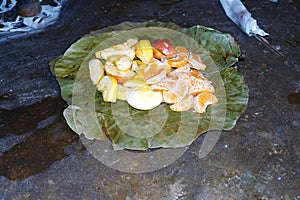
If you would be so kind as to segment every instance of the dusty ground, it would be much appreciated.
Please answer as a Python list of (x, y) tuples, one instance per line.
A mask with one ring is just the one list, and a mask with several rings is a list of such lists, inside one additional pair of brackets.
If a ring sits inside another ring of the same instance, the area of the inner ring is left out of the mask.
[[(299, 135), (300, 125), (300, 48), (299, 44), (300, 22), (300, 2), (295, 0), (263, 1), (245, 1), (245, 5), (257, 20), (260, 26), (271, 35), (267, 39), (286, 56), (278, 56), (256, 40), (240, 31), (225, 15), (218, 1), (159, 1), (155, 2), (145, 1), (125, 1), (121, 3), (110, 1), (86, 1), (80, 0), (75, 3), (65, 2), (59, 21), (43, 30), (24, 33), (0, 33), (0, 157), (0, 199), (160, 199), (300, 199), (300, 139)], [(172, 21), (183, 27), (188, 27), (199, 24), (230, 33), (240, 45), (242, 54), (237, 65), (240, 72), (245, 78), (250, 90), (250, 98), (246, 112), (242, 115), (234, 129), (223, 132), (220, 139), (210, 154), (202, 159), (198, 159), (198, 152), (204, 137), (199, 137), (180, 159), (163, 169), (151, 173), (137, 174), (119, 172), (104, 165), (89, 154), (76, 134), (69, 129), (62, 116), (62, 111), (66, 104), (60, 97), (59, 86), (49, 70), (48, 62), (53, 58), (62, 54), (73, 43), (85, 34), (98, 29), (119, 23), (124, 21)]]

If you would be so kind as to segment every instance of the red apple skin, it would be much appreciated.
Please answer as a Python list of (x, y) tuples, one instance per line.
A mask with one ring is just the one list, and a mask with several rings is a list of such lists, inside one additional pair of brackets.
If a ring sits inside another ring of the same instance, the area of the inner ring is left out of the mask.
[(155, 40), (152, 44), (152, 48), (153, 47), (158, 50), (165, 55), (169, 55), (176, 54), (176, 51), (174, 47), (168, 39), (159, 39)]

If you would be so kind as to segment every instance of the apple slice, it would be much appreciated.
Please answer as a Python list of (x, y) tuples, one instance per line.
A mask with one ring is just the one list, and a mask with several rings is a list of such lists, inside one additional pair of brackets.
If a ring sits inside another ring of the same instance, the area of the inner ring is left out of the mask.
[(162, 96), (161, 92), (157, 92), (149, 90), (142, 90), (136, 89), (138, 90), (127, 90), (125, 94), (126, 95), (126, 99), (128, 103), (128, 104), (134, 108), (141, 110), (149, 110), (154, 108), (160, 105), (163, 99)]
[(103, 65), (100, 60), (96, 59), (91, 59), (93, 60), (90, 60), (88, 64), (90, 77), (93, 84), (95, 85), (101, 80), (104, 75), (104, 69)]
[(115, 55), (126, 55), (128, 56), (133, 60), (135, 56), (135, 51), (130, 48), (126, 43), (122, 43), (124, 44), (119, 44), (108, 48), (101, 51), (99, 51), (95, 53), (96, 58), (102, 58), (106, 60), (107, 60), (108, 57)]
[(124, 100), (125, 101), (126, 100), (126, 96), (125, 93), (128, 88), (127, 88), (120, 84), (118, 84), (117, 87), (117, 99), (120, 100)]
[(143, 62), (147, 64), (153, 57), (153, 51), (150, 41), (145, 39), (146, 40), (141, 40), (136, 44), (135, 49), (135, 53), (138, 58)]
[(130, 79), (124, 82), (123, 85), (125, 87), (132, 89), (139, 89), (148, 90), (150, 87), (145, 81), (135, 78), (131, 79)]
[(152, 43), (152, 45), (153, 47), (165, 55), (172, 55), (176, 53), (176, 52), (173, 46), (169, 40), (167, 39), (158, 39), (156, 40)]
[(120, 77), (131, 77), (135, 75), (136, 73), (130, 70), (121, 70), (117, 68), (114, 64), (108, 61), (106, 61), (105, 66), (104, 66), (106, 74), (113, 76)]
[(102, 95), (105, 102), (116, 102), (117, 98), (117, 80), (115, 78), (105, 75), (101, 80), (96, 86), (99, 91), (102, 92)]

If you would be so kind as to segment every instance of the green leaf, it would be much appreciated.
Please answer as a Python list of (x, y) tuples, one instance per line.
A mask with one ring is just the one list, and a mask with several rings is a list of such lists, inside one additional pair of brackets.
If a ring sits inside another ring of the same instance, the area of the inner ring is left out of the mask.
[[(238, 119), (245, 109), (248, 101), (248, 88), (244, 80), (235, 67), (231, 67), (237, 60), (240, 53), (239, 47), (231, 36), (209, 28), (198, 25), (184, 30), (174, 23), (150, 22), (143, 22), (137, 23), (125, 22), (118, 25), (95, 31), (85, 36), (72, 45), (58, 61), (49, 63), (61, 87), (62, 97), (71, 105), (64, 111), (64, 116), (72, 130), (79, 134), (84, 134), (87, 138), (104, 139), (107, 135), (110, 139), (115, 150), (125, 149), (140, 150), (145, 150), (149, 148), (175, 148), (190, 145), (199, 135), (211, 130), (228, 130), (234, 127)], [(188, 46), (195, 53), (199, 53), (208, 68), (204, 72), (205, 76), (212, 82), (216, 90), (216, 95), (219, 102), (208, 107), (205, 113), (201, 114), (193, 112), (175, 112), (170, 110), (168, 105), (163, 103), (158, 107), (149, 111), (143, 111), (132, 108), (124, 101), (118, 101), (114, 103), (108, 103), (104, 102), (101, 95), (91, 83), (87, 74), (87, 62), (94, 56), (94, 52), (115, 42), (119, 42), (135, 34), (135, 30), (138, 37), (153, 39), (159, 37), (163, 38), (168, 37), (173, 44)], [(181, 31), (178, 34), (170, 30)], [(119, 36), (123, 36), (119, 40), (115, 40)], [(150, 27), (145, 29), (140, 28)]]

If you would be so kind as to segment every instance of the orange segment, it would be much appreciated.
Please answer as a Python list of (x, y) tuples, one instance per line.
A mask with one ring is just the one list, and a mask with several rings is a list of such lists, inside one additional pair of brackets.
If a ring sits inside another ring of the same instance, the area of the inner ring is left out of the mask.
[(181, 111), (186, 111), (192, 108), (193, 106), (193, 97), (194, 99), (193, 95), (189, 94), (191, 95), (186, 96), (180, 101), (170, 106), (170, 109), (174, 111), (180, 112)]
[(169, 104), (173, 104), (179, 101), (178, 100), (178, 99), (176, 95), (170, 91), (163, 91), (163, 101)]
[(166, 74), (170, 69), (170, 67), (165, 63), (163, 63), (156, 59), (151, 59), (148, 65), (144, 68), (138, 71), (136, 75), (136, 78), (140, 79), (145, 81), (153, 77), (162, 73)]
[(166, 86), (166, 88), (170, 90), (175, 96), (176, 94), (177, 100), (178, 101), (179, 101), (186, 96), (189, 92), (189, 85), (187, 80), (181, 77), (174, 83), (176, 84), (170, 85), (171, 87)]
[(194, 99), (194, 108), (196, 112), (201, 113), (205, 112), (207, 106), (218, 102), (217, 98), (212, 93), (208, 92), (201, 92), (201, 93), (197, 95)]
[(199, 70), (203, 70), (207, 67), (206, 66), (202, 61), (199, 55), (195, 54), (190, 54), (188, 58), (188, 62), (192, 65), (192, 68)]
[(189, 84), (191, 91), (194, 95), (196, 95), (202, 92), (206, 92), (205, 91), (213, 93), (215, 92), (214, 88), (211, 84), (211, 82), (206, 79), (202, 79), (194, 77), (195, 76), (190, 76), (189, 80)]
[(193, 69), (190, 71), (190, 75), (196, 78), (202, 79), (205, 80), (207, 79), (203, 76), (204, 75), (197, 70)]
[(178, 46), (175, 48), (176, 52), (180, 53), (178, 52), (183, 52), (188, 54), (189, 52), (185, 47), (181, 46)]
[(175, 56), (167, 57), (166, 59), (168, 63), (171, 67), (175, 67), (176, 68), (181, 67), (187, 64), (188, 62), (188, 54), (184, 52), (180, 52), (174, 55)]

